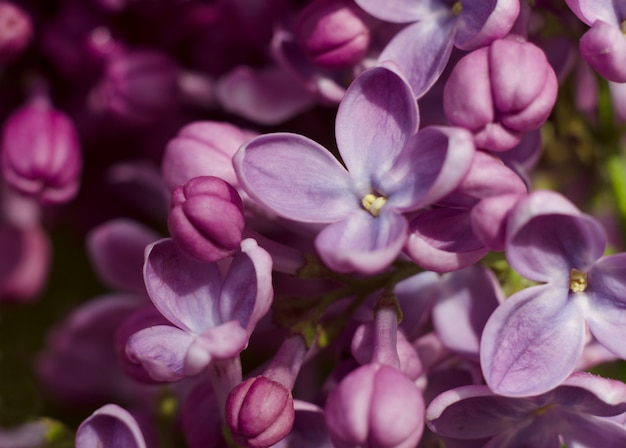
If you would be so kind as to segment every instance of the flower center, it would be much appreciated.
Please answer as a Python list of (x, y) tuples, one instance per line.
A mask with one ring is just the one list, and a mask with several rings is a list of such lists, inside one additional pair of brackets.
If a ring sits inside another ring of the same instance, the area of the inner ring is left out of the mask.
[(626, 20), (625, 20), (621, 22), (620, 27), (621, 31), (625, 36), (626, 34)]
[(362, 197), (361, 203), (364, 208), (368, 211), (376, 218), (379, 214), (381, 209), (387, 201), (387, 198), (383, 196), (378, 196), (374, 194), (370, 193)]
[(460, 1), (456, 1), (452, 7), (452, 12), (454, 16), (457, 16), (461, 13), (462, 9), (462, 5)]
[(569, 287), (570, 291), (575, 292), (582, 292), (586, 290), (587, 286), (587, 274), (580, 271), (574, 268), (572, 268), (570, 272), (570, 283)]

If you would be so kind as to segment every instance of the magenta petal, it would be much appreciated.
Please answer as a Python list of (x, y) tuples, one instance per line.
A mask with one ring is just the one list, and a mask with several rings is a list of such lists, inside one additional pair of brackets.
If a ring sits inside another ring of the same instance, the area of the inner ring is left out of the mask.
[(268, 311), (273, 299), (272, 274), (272, 257), (252, 239), (245, 239), (241, 245), (241, 251), (234, 256), (220, 293), (219, 306), (219, 313), (221, 322), (237, 320), (244, 329), (249, 333), (253, 331), (257, 323)]
[(159, 241), (147, 247), (146, 252), (146, 261), (144, 267), (144, 277), (148, 293), (156, 308), (173, 324), (184, 330), (198, 334), (220, 322), (215, 305), (219, 296), (219, 290), (221, 282), (220, 275), (216, 264), (203, 263), (184, 256), (177, 249), (172, 239), (167, 238)]
[(592, 24), (591, 28), (583, 35), (580, 41), (580, 52), (583, 57), (601, 76), (610, 81), (621, 83), (626, 82), (626, 42), (623, 31), (617, 26), (598, 20)]
[(157, 325), (140, 331), (131, 336), (128, 340), (126, 348), (126, 354), (130, 361), (142, 365), (154, 380), (161, 381), (176, 381), (182, 379), (185, 375), (183, 370), (186, 353), (194, 337), (184, 331), (170, 325)]
[(329, 151), (310, 139), (296, 134), (279, 133), (259, 136), (242, 147), (234, 157), (233, 162), (240, 183), (250, 196), (281, 216), (298, 221), (327, 223), (336, 221), (343, 218), (353, 211), (359, 209), (360, 205), (352, 189), (350, 175)]
[(519, 200), (508, 217), (506, 249), (507, 258), (512, 267), (523, 276), (532, 280), (544, 282), (559, 278), (568, 282), (571, 267), (586, 272), (604, 251), (606, 240), (605, 232), (600, 224), (590, 216), (582, 214), (571, 202), (556, 192), (538, 190)]
[[(350, 85), (338, 109), (336, 121), (336, 138), (339, 151), (352, 177), (367, 184), (373, 173), (384, 173), (389, 169), (409, 138), (418, 130), (418, 107), (410, 88), (405, 79), (395, 72), (383, 66), (378, 66), (363, 73)], [(320, 177), (325, 181), (329, 181), (330, 175)]]
[(315, 241), (315, 246), (322, 259), (331, 269), (341, 272), (356, 271), (362, 273), (373, 273), (381, 271), (390, 265), (399, 254), (407, 235), (408, 223), (403, 216), (387, 210), (383, 207), (379, 216), (375, 217), (363, 210), (355, 213), (343, 220), (325, 227), (318, 235)]
[(597, 20), (601, 20), (614, 25), (619, 25), (619, 20), (616, 13), (616, 2), (612, 1), (594, 0), (564, 0), (570, 8), (582, 21), (588, 25), (590, 25)]
[(483, 332), (480, 349), (481, 365), (487, 384), (496, 393), (509, 396), (524, 396), (541, 394), (557, 386), (572, 373), (582, 353), (585, 342), (584, 306), (576, 296), (568, 297), (568, 290), (557, 288), (552, 285), (542, 285), (525, 289), (513, 295), (497, 308), (488, 321)]
[(449, 14), (440, 14), (438, 16), (414, 23), (399, 32), (387, 45), (378, 58), (379, 61), (391, 60), (395, 62), (406, 75), (416, 98), (422, 97), (433, 85), (439, 78), (449, 60), (453, 47), (456, 21)]
[(245, 349), (248, 343), (249, 334), (240, 324), (238, 321), (232, 321), (217, 326), (206, 331), (192, 341), (186, 353), (183, 372), (187, 376), (193, 376), (203, 371), (212, 360), (222, 360), (236, 357)]
[(626, 253), (621, 253), (601, 258), (588, 273), (588, 280), (589, 286), (586, 291), (590, 305), (586, 316), (590, 331), (602, 345), (622, 358), (626, 358), (626, 348), (624, 344), (626, 337)]
[(146, 448), (146, 444), (141, 430), (135, 418), (127, 411), (119, 406), (114, 404), (107, 404), (98, 409), (94, 413), (81, 423), (76, 433), (75, 444), (76, 448), (88, 448), (95, 447), (112, 448), (116, 447), (125, 448)]

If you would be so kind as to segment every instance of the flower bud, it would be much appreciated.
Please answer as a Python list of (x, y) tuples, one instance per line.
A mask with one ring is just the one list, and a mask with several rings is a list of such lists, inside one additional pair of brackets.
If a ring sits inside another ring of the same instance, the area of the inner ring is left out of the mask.
[(558, 85), (557, 78), (543, 51), (538, 47), (516, 36), (497, 40), (488, 47), (484, 47), (468, 54), (461, 59), (454, 68), (445, 86), (443, 96), (444, 111), (451, 124), (468, 129), (473, 132), (477, 147), (494, 151), (505, 151), (512, 148), (520, 142), (523, 133), (539, 128), (548, 117), (556, 100)]
[(231, 185), (219, 178), (208, 176), (200, 176), (192, 179), (183, 186), (176, 187), (171, 196), (171, 208), (168, 220), (169, 231), (177, 246), (185, 255), (198, 260), (208, 262), (219, 261), (239, 249), (245, 224), (243, 213), (243, 204), (236, 190)]
[(0, 63), (4, 64), (10, 62), (22, 52), (27, 47), (31, 40), (33, 35), (33, 27), (32, 20), (26, 12), (12, 3), (7, 1), (0, 1)]
[(277, 382), (268, 379), (263, 376), (257, 376), (241, 383), (230, 392), (226, 404), (226, 421), (232, 432), (235, 442), (241, 446), (258, 448), (271, 446), (281, 440), (288, 435), (292, 428), (295, 416), (293, 400), (291, 393), (287, 388)]
[(7, 183), (17, 190), (24, 194), (35, 196), (43, 203), (57, 203), (69, 201), (78, 193), (80, 172), (82, 168), (82, 157), (78, 134), (71, 119), (41, 98), (37, 98), (10, 115), (4, 125), (2, 139), (2, 172)]
[(416, 446), (422, 435), (424, 424), (424, 401), (420, 390), (408, 377), (393, 367), (383, 364), (368, 364), (358, 368), (346, 376), (328, 398), (325, 408), (326, 421), (334, 446), (338, 448), (358, 447), (383, 448), (411, 448)]
[(624, 25), (620, 27), (612, 25), (601, 20), (596, 20), (591, 27), (582, 37), (580, 41), (580, 52), (582, 56), (601, 76), (610, 81), (618, 83), (622, 83), (626, 82), (626, 40), (623, 29)]
[(134, 124), (141, 124), (152, 123), (164, 117), (176, 107), (179, 100), (178, 68), (174, 61), (164, 54), (155, 51), (143, 50), (135, 51), (121, 51), (112, 55), (106, 66), (105, 73), (100, 82), (95, 86), (90, 95), (90, 105), (94, 110), (111, 113)]
[(303, 51), (312, 62), (322, 67), (332, 69), (339, 69), (348, 67), (360, 61), (367, 52), (370, 42), (370, 30), (365, 21), (365, 16), (360, 8), (351, 0), (316, 0), (303, 9), (297, 20), (296, 27), (296, 37)]

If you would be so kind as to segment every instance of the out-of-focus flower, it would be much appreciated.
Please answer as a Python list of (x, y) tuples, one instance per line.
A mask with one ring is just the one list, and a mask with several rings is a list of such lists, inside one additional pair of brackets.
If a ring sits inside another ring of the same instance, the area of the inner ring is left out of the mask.
[(53, 107), (46, 97), (37, 95), (29, 102), (12, 113), (4, 123), (2, 135), (2, 172), (7, 183), (12, 187), (24, 194), (37, 197), (42, 203), (57, 203), (66, 202), (74, 198), (78, 191), (82, 166), (82, 157), (79, 136), (71, 118), (63, 112)]
[(9, 63), (22, 53), (31, 42), (34, 32), (32, 20), (28, 13), (12, 2), (3, 0), (0, 4), (0, 63), (5, 64)]

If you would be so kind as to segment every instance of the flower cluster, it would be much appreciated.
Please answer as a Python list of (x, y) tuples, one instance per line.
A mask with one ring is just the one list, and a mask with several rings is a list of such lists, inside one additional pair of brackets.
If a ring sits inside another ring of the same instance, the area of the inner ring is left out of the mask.
[(626, 11), (623, 0), (393, 0), (0, 0), (0, 447), (23, 448), (62, 446), (117, 448), (188, 447), (243, 448), (626, 447)]

